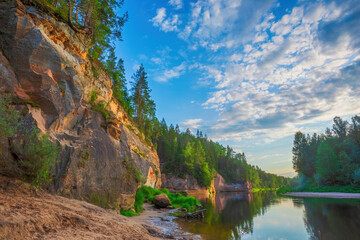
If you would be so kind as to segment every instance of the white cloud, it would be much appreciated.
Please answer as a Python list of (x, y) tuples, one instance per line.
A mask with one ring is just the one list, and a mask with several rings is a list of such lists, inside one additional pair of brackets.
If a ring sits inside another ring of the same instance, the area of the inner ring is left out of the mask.
[(180, 19), (179, 21), (179, 16), (175, 14), (170, 17), (166, 18), (166, 9), (164, 8), (161, 8), (157, 9), (157, 15), (150, 20), (153, 24), (155, 26), (160, 27), (161, 30), (165, 32), (176, 31), (178, 31), (178, 25), (182, 24), (181, 23)]
[(175, 7), (175, 9), (181, 9), (183, 7), (183, 3), (182, 0), (170, 0), (169, 3), (171, 5)]
[(186, 68), (186, 64), (184, 63), (181, 64), (171, 69), (166, 69), (159, 75), (155, 78), (156, 81), (161, 82), (166, 82), (170, 80), (170, 79), (177, 78), (183, 74)]
[(188, 119), (181, 123), (181, 125), (182, 129), (187, 129), (187, 128), (191, 129), (195, 129), (200, 127), (200, 125), (203, 121), (203, 119)]

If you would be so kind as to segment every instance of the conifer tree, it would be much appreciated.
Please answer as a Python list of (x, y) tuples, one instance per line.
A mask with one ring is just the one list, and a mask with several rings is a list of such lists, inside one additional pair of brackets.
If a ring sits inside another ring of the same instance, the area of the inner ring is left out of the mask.
[[(148, 88), (147, 74), (145, 71), (144, 66), (141, 64), (139, 68), (136, 72), (132, 77), (133, 81), (132, 84), (132, 93), (131, 98), (133, 106), (134, 112), (134, 118), (139, 127), (142, 132), (147, 131), (149, 127), (150, 129), (152, 124), (145, 124), (151, 122), (155, 115), (155, 102), (151, 99), (150, 95), (151, 89)], [(145, 125), (147, 125), (147, 129), (145, 129)]]

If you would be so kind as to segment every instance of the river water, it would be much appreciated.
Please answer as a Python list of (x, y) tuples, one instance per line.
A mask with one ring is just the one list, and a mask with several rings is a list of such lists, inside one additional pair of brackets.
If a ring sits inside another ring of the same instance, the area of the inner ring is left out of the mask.
[(238, 193), (221, 193), (210, 199), (202, 200), (207, 210), (204, 219), (188, 221), (180, 219), (176, 221), (184, 230), (194, 234), (200, 235), (203, 239), (216, 240), (245, 239), (259, 239), (263, 240), (288, 239), (319, 239), (330, 240), (334, 239), (345, 240), (353, 240), (360, 239), (360, 200), (348, 199), (312, 198), (302, 198), (280, 197), (273, 192), (261, 192), (252, 194)]

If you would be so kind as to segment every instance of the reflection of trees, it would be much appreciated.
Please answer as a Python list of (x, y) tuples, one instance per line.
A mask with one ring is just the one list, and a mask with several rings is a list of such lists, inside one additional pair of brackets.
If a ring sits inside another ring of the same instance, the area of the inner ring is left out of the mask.
[(331, 199), (325, 199), (309, 198), (304, 200), (305, 211), (304, 218), (304, 222), (311, 239), (324, 239), (328, 240), (337, 239), (358, 239), (360, 235), (360, 202), (357, 200)]
[(254, 193), (254, 196), (246, 194), (237, 193), (227, 194), (217, 194), (216, 205), (215, 207), (212, 201), (205, 203), (206, 210), (205, 218), (203, 222), (196, 221), (188, 223), (185, 223), (186, 227), (186, 230), (197, 234), (202, 234), (207, 239), (241, 239), (242, 234), (252, 233), (253, 229), (253, 218), (258, 215), (263, 215), (274, 201), (273, 193), (269, 192), (263, 192), (259, 193)]

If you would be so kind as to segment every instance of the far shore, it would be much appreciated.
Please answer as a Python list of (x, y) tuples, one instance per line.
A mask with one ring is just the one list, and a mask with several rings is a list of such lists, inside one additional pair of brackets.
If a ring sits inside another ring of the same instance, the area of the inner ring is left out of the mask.
[(329, 198), (356, 199), (360, 199), (360, 193), (351, 193), (333, 192), (287, 192), (289, 193), (285, 193), (282, 195), (297, 197), (312, 197)]

